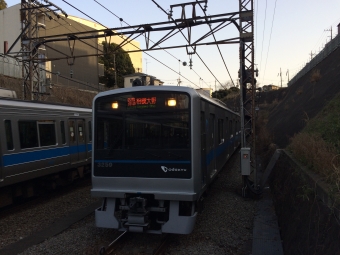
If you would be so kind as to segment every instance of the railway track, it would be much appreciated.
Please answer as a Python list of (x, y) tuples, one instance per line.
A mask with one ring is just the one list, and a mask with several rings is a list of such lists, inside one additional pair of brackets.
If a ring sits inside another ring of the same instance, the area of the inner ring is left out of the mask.
[[(114, 251), (118, 251), (117, 252), (123, 247), (125, 243), (123, 242), (128, 242), (126, 241), (131, 240), (132, 236), (130, 235), (130, 239), (128, 234), (132, 234), (125, 231), (121, 234), (113, 241), (107, 246), (105, 247), (101, 247), (100, 252), (99, 250), (99, 255), (107, 255), (112, 254)], [(152, 249), (152, 251), (150, 251), (150, 255), (159, 255), (164, 253), (166, 249), (170, 242), (172, 235), (168, 234), (165, 234), (157, 244), (156, 248)]]

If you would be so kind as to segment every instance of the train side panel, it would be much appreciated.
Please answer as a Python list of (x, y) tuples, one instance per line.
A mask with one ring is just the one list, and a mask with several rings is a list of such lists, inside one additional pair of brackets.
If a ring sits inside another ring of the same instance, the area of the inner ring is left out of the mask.
[[(62, 171), (73, 167), (78, 168), (90, 163), (90, 153), (89, 149), (92, 149), (86, 129), (86, 123), (91, 121), (91, 110), (82, 108), (18, 101), (0, 100), (0, 106), (1, 110), (0, 117), (0, 126), (3, 131), (0, 135), (1, 153), (1, 160), (0, 187), (4, 187)], [(69, 120), (79, 120), (84, 124), (77, 126), (72, 135), (68, 125)], [(71, 160), (72, 154), (77, 154), (77, 159), (73, 161)], [(70, 144), (72, 137), (78, 143)]]

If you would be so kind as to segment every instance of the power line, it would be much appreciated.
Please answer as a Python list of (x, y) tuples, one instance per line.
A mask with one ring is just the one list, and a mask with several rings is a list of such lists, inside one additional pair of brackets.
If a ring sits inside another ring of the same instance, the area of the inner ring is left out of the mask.
[(270, 35), (269, 39), (269, 43), (267, 51), (265, 66), (263, 74), (263, 78), (265, 75), (266, 68), (268, 56), (270, 47), (271, 39), (273, 26), (275, 17), (276, 6), (277, 0), (275, 0), (275, 2), (273, 16), (271, 27)]
[[(220, 48), (218, 44), (216, 44), (217, 47), (223, 62), (230, 78), (234, 86), (235, 86), (232, 78), (229, 71), (224, 59), (221, 52)], [(215, 34), (212, 29), (210, 25), (208, 25), (215, 41), (216, 43), (217, 41), (215, 35)], [(207, 16), (206, 13), (206, 12), (198, 1), (198, 0), (195, 1), (197, 2), (204, 13), (205, 17)]]
[[(220, 84), (223, 87), (221, 83), (217, 78), (212, 72), (206, 64), (202, 59), (196, 50), (197, 49), (195, 49), (191, 46), (195, 52), (195, 53), (206, 67), (209, 71)], [(171, 19), (176, 25), (177, 27), (178, 25), (174, 19), (154, 0), (151, 0), (154, 4), (166, 14), (167, 14), (170, 19), (171, 17)], [(180, 32), (187, 41), (188, 41), (182, 31), (180, 29)]]
[[(166, 65), (160, 61), (149, 54), (147, 52), (143, 51), (146, 54), (168, 68), (178, 74), (191, 83), (198, 87), (197, 85), (182, 75)], [(116, 14), (109, 10), (104, 6), (98, 2), (99, 1), (94, 0), (96, 3), (108, 11), (116, 17), (122, 22), (123, 22), (129, 26), (131, 26), (131, 25), (127, 23), (127, 22), (123, 20), (123, 18), (118, 17)], [(167, 50), (163, 49), (166, 52), (177, 60), (180, 60), (177, 58), (169, 52)], [(131, 44), (135, 47), (139, 49), (141, 49), (133, 44), (134, 43), (129, 42)], [(159, 46), (158, 46), (161, 50), (163, 48)], [(151, 39), (150, 41), (154, 43)], [(145, 35), (144, 36), (145, 38)]]
[(267, 0), (266, 1), (265, 12), (264, 25), (263, 32), (262, 45), (261, 49), (260, 62), (260, 70), (262, 67), (262, 58), (263, 48), (264, 40), (265, 28), (266, 20), (267, 4)]
[[(94, 19), (77, 8), (67, 2), (68, 1), (63, 0), (62, 1), (66, 3), (80, 12), (88, 17), (92, 20), (96, 22), (106, 28), (107, 28), (107, 27), (103, 25)], [(146, 52), (143, 52), (155, 60), (171, 70), (178, 74), (180, 74), (162, 62), (152, 56)], [(197, 85), (182, 75), (181, 76), (188, 81), (196, 86), (197, 86)], [(139, 47), (135, 45), (130, 41), (127, 43), (129, 43), (138, 49), (140, 49)], [(120, 37), (122, 37), (121, 35)]]

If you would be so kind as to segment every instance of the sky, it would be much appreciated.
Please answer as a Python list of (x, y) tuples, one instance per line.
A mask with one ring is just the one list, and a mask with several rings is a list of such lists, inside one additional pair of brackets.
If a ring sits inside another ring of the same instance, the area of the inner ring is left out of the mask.
[[(340, 22), (340, 0), (253, 0), (254, 6), (254, 45), (255, 67), (260, 71), (257, 80), (257, 86), (273, 84), (279, 86), (286, 87), (288, 82), (313, 56), (317, 54), (330, 39), (338, 34), (337, 26)], [(150, 51), (143, 53), (143, 72), (159, 78), (166, 84), (177, 85), (180, 72), (181, 85), (196, 88), (206, 88), (219, 89), (221, 84), (237, 84), (239, 65), (239, 44), (220, 45), (220, 52), (216, 45), (196, 47), (197, 54), (188, 55), (186, 48)], [(161, 6), (164, 10), (169, 11), (171, 5), (196, 1), (192, 0), (133, 0), (49, 0), (69, 15), (81, 17), (90, 20), (91, 18), (109, 28), (118, 28), (123, 26), (155, 23), (168, 21), (168, 17), (154, 2)], [(206, 15), (212, 15), (239, 12), (239, 0), (208, 0)], [(238, 37), (239, 33), (235, 26), (230, 25), (215, 33), (216, 39), (220, 40)], [(182, 34), (178, 33), (160, 46), (183, 45), (187, 44)], [(198, 39), (206, 33), (209, 29), (206, 24), (192, 29), (192, 40)], [(150, 39), (155, 42), (161, 37), (165, 35), (165, 32), (151, 33)], [(180, 18), (182, 8), (173, 8), (173, 18)], [(8, 7), (20, 3), (20, 0), (6, 0)], [(186, 7), (186, 17), (191, 18), (192, 7)], [(145, 48), (145, 40), (140, 36), (137, 40), (141, 43), (141, 49)], [(205, 16), (198, 6), (196, 10), (196, 16)], [(191, 69), (188, 65), (190, 56), (193, 64)], [(215, 39), (211, 36), (205, 40), (211, 42)], [(123, 18), (123, 23), (116, 16)], [(184, 61), (187, 65), (183, 66)]]

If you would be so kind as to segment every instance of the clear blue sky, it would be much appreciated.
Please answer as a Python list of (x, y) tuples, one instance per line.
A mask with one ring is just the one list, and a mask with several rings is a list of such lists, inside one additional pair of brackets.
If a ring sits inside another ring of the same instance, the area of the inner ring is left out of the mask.
[[(287, 85), (287, 71), (288, 69), (290, 78), (306, 64), (312, 54), (317, 54), (326, 42), (330, 40), (331, 32), (326, 30), (332, 29), (333, 38), (338, 34), (337, 26), (340, 22), (340, 0), (254, 0), (254, 20), (255, 62), (259, 71), (258, 82), (260, 86), (270, 84), (281, 85), (279, 73), (281, 67), (283, 87)], [(134, 25), (168, 21), (167, 16), (150, 0), (65, 0), (102, 24), (110, 28), (125, 26), (112, 14), (99, 5), (97, 1), (129, 24)], [(215, 87), (215, 78), (197, 56), (193, 55), (193, 71), (187, 66), (180, 65), (178, 60), (190, 62), (185, 48), (168, 50), (171, 54), (159, 50), (148, 53), (177, 72), (180, 71), (185, 78), (181, 77), (182, 85), (194, 87)], [(198, 53), (208, 67), (220, 82), (224, 83), (231, 80), (216, 46), (203, 46), (196, 49)], [(178, 75), (146, 54), (143, 54), (143, 71), (146, 72), (146, 62), (147, 64), (147, 73), (163, 80), (167, 84), (177, 84)], [(236, 82), (239, 66), (239, 44), (233, 45), (221, 45), (220, 49), (232, 78)], [(239, 0), (208, 0), (207, 14), (211, 15), (234, 12), (238, 11)], [(90, 19), (61, 0), (49, 0), (71, 15)], [(226, 39), (239, 36), (235, 27), (231, 25), (216, 34), (217, 39)], [(157, 0), (156, 2), (166, 10), (170, 10), (170, 5), (187, 2), (191, 2), (195, 0)], [(182, 34), (178, 34), (164, 45), (177, 43), (185, 44)], [(192, 29), (192, 38), (199, 38), (207, 28)], [(6, 0), (8, 7), (21, 2), (18, 0)], [(181, 13), (178, 7), (174, 12), (174, 18), (179, 18)], [(155, 42), (162, 34), (152, 34), (151, 39)], [(145, 41), (140, 37), (141, 47), (145, 48)], [(203, 16), (202, 11), (197, 7), (197, 15)], [(191, 16), (191, 9), (187, 8), (187, 17)]]

